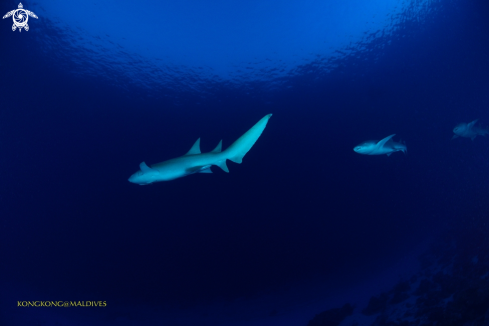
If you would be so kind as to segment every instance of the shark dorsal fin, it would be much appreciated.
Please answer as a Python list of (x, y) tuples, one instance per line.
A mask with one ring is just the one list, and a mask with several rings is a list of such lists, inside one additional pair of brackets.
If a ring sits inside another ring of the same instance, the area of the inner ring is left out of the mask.
[(194, 144), (191, 148), (185, 155), (190, 155), (201, 154), (200, 147), (200, 137)]
[(381, 148), (393, 137), (396, 135), (394, 134), (391, 135), (379, 141), (377, 144), (378, 147)]
[(222, 151), (222, 139), (213, 151), (212, 149), (213, 154), (214, 153), (217, 153)]
[(151, 168), (147, 166), (145, 162), (141, 162), (143, 163), (140, 163), (139, 168), (140, 166), (140, 169), (143, 173), (148, 172), (152, 170)]
[(468, 122), (468, 127), (471, 128), (476, 124), (479, 119), (475, 119), (475, 120), (469, 123)]

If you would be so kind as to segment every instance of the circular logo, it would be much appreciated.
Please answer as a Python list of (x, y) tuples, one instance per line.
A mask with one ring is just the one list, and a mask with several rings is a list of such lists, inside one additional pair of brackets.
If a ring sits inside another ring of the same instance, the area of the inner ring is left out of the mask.
[(18, 27), (24, 27), (27, 23), (28, 19), (28, 15), (25, 10), (21, 9), (17, 9), (14, 14), (13, 16), (14, 24)]

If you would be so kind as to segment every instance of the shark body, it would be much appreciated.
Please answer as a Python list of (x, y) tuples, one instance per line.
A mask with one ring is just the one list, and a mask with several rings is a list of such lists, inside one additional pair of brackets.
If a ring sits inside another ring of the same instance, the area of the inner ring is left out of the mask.
[(172, 159), (149, 166), (144, 161), (140, 165), (140, 170), (129, 177), (128, 181), (134, 183), (141, 185), (147, 185), (155, 182), (168, 181), (172, 180), (196, 173), (212, 173), (211, 166), (216, 165), (226, 172), (229, 172), (226, 164), (226, 160), (230, 160), (236, 163), (242, 163), (243, 158), (259, 138), (266, 126), (272, 114), (268, 114), (260, 120), (250, 129), (225, 150), (222, 152), (222, 139), (213, 151), (206, 153), (201, 153), (200, 148), (200, 137), (194, 144), (190, 150), (183, 156)]
[(475, 125), (477, 123), (478, 119), (475, 120), (469, 123), (461, 123), (456, 126), (452, 131), (456, 134), (451, 138), (454, 139), (460, 136), (461, 137), (471, 138), (471, 141), (475, 139), (477, 135), (486, 136), (484, 135), (489, 134), (489, 130), (487, 129), (482, 128)]
[(381, 155), (385, 154), (389, 156), (393, 153), (398, 151), (407, 152), (407, 148), (405, 144), (399, 142), (395, 142), (391, 139), (396, 135), (393, 134), (379, 141), (374, 140), (366, 141), (354, 147), (354, 151), (360, 154), (371, 155)]

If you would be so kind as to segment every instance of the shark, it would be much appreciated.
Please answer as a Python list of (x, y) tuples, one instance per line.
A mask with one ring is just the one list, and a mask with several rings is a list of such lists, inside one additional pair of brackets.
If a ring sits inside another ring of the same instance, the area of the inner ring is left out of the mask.
[(389, 157), (393, 152), (401, 151), (406, 154), (407, 152), (407, 148), (405, 144), (400, 142), (395, 142), (391, 139), (396, 135), (393, 134), (379, 141), (374, 140), (366, 141), (356, 146), (353, 150), (359, 154), (372, 155), (381, 155), (385, 154)]
[(461, 137), (471, 138), (471, 141), (475, 139), (477, 135), (486, 136), (484, 135), (489, 134), (489, 130), (474, 125), (477, 123), (478, 119), (475, 120), (469, 123), (461, 123), (456, 126), (452, 131), (456, 134), (451, 138), (454, 139), (460, 136)]
[(144, 162), (140, 163), (139, 170), (130, 176), (128, 180), (129, 182), (141, 185), (147, 185), (157, 182), (168, 181), (183, 177), (197, 173), (212, 173), (211, 168), (214, 165), (219, 167), (226, 172), (230, 172), (225, 161), (230, 160), (241, 165), (243, 158), (253, 146), (264, 130), (272, 114), (268, 114), (260, 120), (252, 127), (225, 150), (222, 152), (222, 139), (218, 144), (215, 149), (210, 152), (205, 153), (201, 153), (200, 146), (200, 137), (185, 155), (149, 166)]

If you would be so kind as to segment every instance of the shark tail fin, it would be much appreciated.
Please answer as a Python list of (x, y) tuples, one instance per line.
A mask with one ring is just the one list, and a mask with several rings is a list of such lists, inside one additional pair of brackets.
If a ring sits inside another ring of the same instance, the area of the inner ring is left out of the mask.
[(268, 114), (256, 123), (255, 125), (239, 138), (228, 148), (224, 151), (226, 154), (226, 158), (236, 163), (242, 163), (242, 159), (255, 143), (261, 135), (266, 126), (268, 121), (273, 114)]

